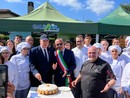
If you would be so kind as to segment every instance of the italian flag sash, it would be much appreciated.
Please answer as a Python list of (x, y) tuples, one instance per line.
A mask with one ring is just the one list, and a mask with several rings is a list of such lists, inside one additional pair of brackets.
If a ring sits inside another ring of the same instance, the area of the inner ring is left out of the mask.
[[(60, 67), (64, 73), (64, 70), (68, 71), (68, 67), (65, 62), (62, 55), (60, 50), (56, 50), (55, 53), (56, 58), (58, 63), (60, 66)], [(71, 84), (72, 80), (70, 74), (69, 74), (66, 76), (65, 85), (71, 87)]]

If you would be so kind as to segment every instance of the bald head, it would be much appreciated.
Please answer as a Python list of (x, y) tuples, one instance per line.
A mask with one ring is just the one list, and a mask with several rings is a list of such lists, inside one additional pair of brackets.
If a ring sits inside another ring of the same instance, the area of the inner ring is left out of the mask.
[(91, 62), (92, 62), (96, 61), (99, 56), (99, 54), (97, 48), (95, 46), (91, 46), (93, 47), (88, 48), (88, 57), (90, 61)]
[(34, 41), (34, 40), (32, 36), (27, 36), (25, 40), (25, 42), (29, 43), (32, 48)]
[(95, 51), (98, 49), (94, 46), (92, 46), (88, 48), (88, 52), (92, 50)]

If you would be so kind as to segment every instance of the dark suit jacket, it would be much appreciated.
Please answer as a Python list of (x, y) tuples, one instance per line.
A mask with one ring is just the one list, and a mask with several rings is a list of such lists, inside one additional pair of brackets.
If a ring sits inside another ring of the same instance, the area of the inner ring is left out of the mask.
[[(52, 49), (47, 48), (48, 53), (49, 57), (49, 61), (46, 60), (44, 56), (43, 52), (40, 46), (38, 46), (33, 48), (32, 48), (29, 54), (30, 60), (30, 64), (31, 70), (33, 74), (37, 74), (36, 73), (35, 69), (37, 69), (37, 71), (41, 74), (42, 78), (42, 80), (46, 83), (52, 83), (52, 73), (53, 75), (52, 65), (55, 61), (54, 60), (54, 51), (50, 50)], [(34, 82), (37, 84), (34, 86), (37, 86), (41, 83), (37, 80), (33, 81), (30, 82)]]
[[(68, 71), (67, 72), (71, 74), (71, 78), (73, 79), (73, 71), (76, 67), (76, 64), (74, 55), (73, 51), (66, 49), (65, 48), (63, 58), (65, 62), (68, 67)], [(60, 67), (60, 66), (57, 61), (57, 68), (56, 68), (54, 77), (55, 83), (57, 86), (65, 86), (65, 81), (66, 77), (62, 78), (62, 76), (64, 73)]]

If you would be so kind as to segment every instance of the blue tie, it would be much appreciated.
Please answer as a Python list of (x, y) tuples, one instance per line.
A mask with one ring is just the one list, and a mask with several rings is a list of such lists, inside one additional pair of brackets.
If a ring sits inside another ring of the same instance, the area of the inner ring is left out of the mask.
[(47, 56), (46, 50), (44, 48), (44, 55), (46, 60), (48, 61)]

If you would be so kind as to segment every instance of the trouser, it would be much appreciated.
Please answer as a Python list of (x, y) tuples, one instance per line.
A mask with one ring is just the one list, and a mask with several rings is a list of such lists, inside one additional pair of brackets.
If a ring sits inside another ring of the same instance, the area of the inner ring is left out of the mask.
[(78, 82), (75, 88), (72, 88), (72, 92), (75, 98), (82, 98), (81, 83), (82, 82)]
[(124, 95), (122, 94), (117, 93), (115, 90), (111, 89), (110, 88), (108, 92), (109, 98), (124, 98)]
[(28, 89), (20, 90), (16, 90), (15, 98), (27, 98), (27, 96), (29, 91), (29, 87)]

